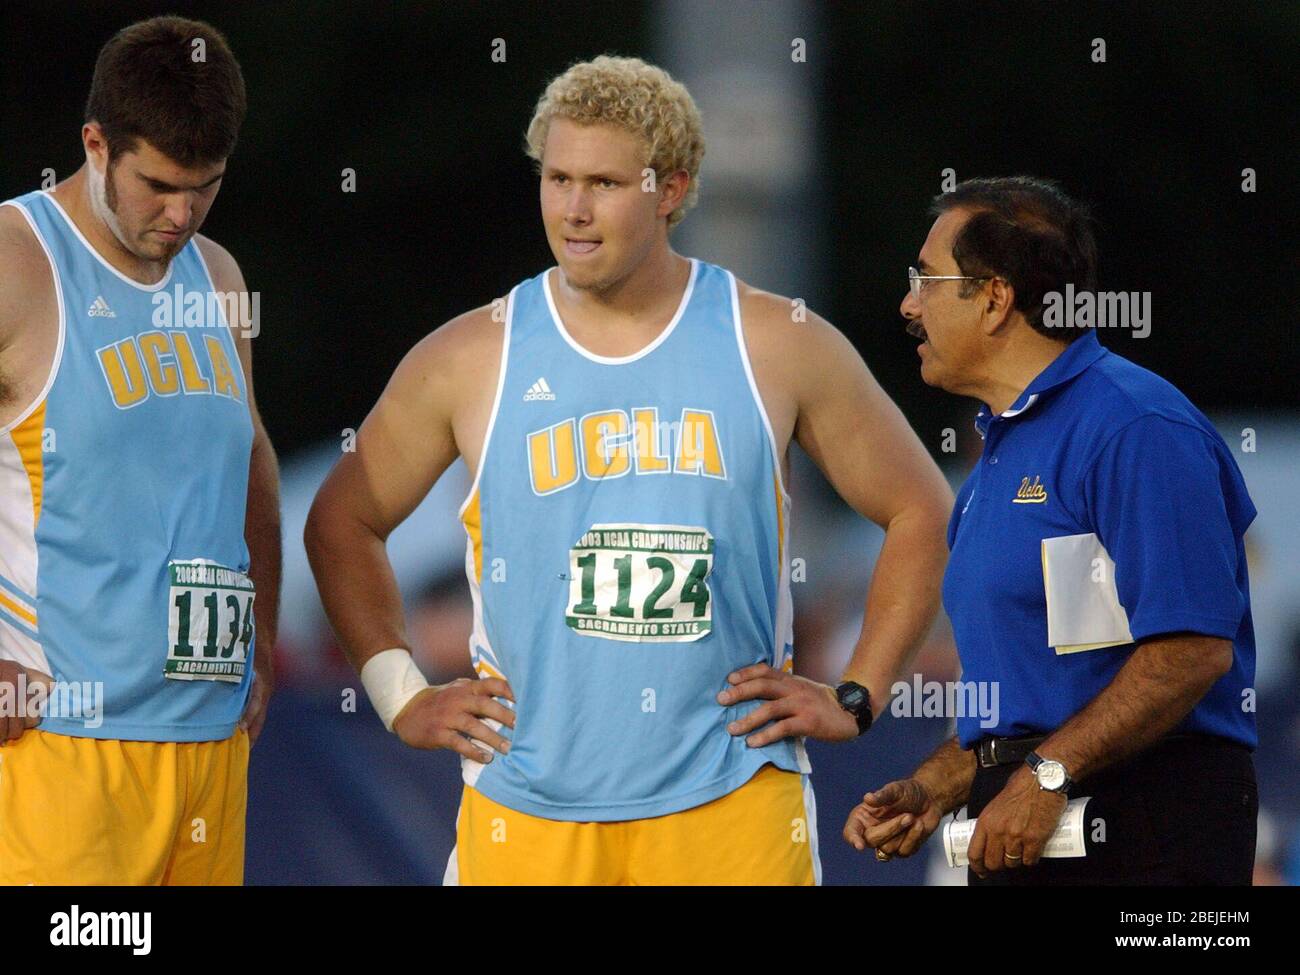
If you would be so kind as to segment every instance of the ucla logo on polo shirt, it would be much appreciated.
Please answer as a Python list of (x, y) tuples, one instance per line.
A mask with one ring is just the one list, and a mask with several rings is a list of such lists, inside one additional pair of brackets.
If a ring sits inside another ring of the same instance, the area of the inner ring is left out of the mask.
[(1048, 495), (1045, 487), (1041, 484), (1040, 476), (1034, 475), (1032, 482), (1028, 476), (1022, 478), (1021, 482), (1016, 494), (1012, 501), (1017, 504), (1044, 503), (1048, 500)]

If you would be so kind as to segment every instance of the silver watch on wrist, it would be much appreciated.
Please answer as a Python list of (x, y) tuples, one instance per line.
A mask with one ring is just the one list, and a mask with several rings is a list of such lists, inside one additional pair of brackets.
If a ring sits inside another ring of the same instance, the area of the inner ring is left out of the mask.
[(1074, 784), (1063, 764), (1056, 760), (1046, 759), (1034, 752), (1030, 752), (1026, 759), (1026, 763), (1034, 774), (1040, 789), (1068, 796), (1070, 788)]

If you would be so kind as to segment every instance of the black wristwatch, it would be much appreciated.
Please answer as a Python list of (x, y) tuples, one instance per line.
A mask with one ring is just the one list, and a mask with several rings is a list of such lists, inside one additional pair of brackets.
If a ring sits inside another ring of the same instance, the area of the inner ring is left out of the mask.
[(844, 681), (837, 686), (835, 690), (836, 697), (841, 707), (853, 716), (857, 724), (859, 735), (866, 732), (871, 726), (873, 719), (872, 707), (869, 692), (864, 686), (852, 681)]

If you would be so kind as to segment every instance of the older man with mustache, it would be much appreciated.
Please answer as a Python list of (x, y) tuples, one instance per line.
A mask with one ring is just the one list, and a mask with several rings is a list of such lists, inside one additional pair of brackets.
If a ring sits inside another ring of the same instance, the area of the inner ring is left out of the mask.
[[(924, 381), (983, 403), (976, 425), (983, 440), (982, 456), (957, 497), (947, 536), (951, 552), (943, 591), (966, 681), (997, 683), (1002, 705), (995, 728), (982, 728), (978, 717), (958, 717), (957, 733), (907, 778), (867, 794), (844, 826), (845, 840), (883, 860), (914, 853), (947, 813), (964, 804), (977, 821), (968, 850), (973, 884), (1249, 884), (1252, 872), (1258, 800), (1251, 754), (1257, 741), (1251, 697), (1255, 652), (1243, 536), (1256, 513), (1231, 452), (1209, 421), (1172, 384), (1102, 347), (1092, 328), (1048, 327), (1043, 306), (1071, 286), (1079, 293), (1095, 288), (1096, 245), (1087, 211), (1049, 182), (1021, 177), (969, 180), (935, 200), (935, 217), (900, 309), (918, 338)], [(1078, 858), (1040, 858), (1071, 797), (1085, 797), (1086, 854)]]

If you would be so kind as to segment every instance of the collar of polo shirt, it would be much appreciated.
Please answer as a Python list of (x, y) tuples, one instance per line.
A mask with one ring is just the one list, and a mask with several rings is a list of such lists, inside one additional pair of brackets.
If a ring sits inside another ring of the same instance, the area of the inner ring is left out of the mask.
[[(1040, 401), (1044, 394), (1073, 380), (1107, 353), (1106, 349), (1101, 345), (1094, 330), (1090, 329), (1087, 334), (1075, 340), (1033, 380), (1007, 410), (997, 416), (1002, 419), (1011, 419), (1023, 414)], [(982, 404), (975, 421), (976, 430), (984, 437), (993, 418), (987, 404)]]

